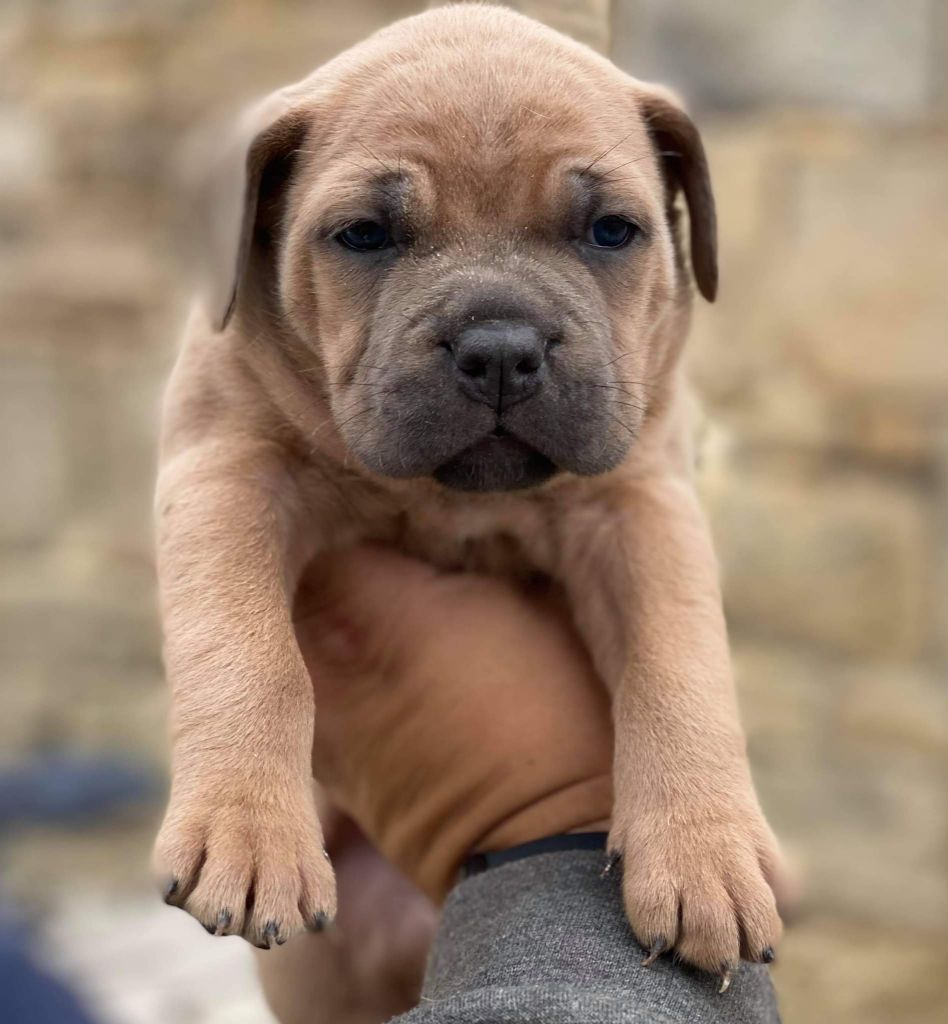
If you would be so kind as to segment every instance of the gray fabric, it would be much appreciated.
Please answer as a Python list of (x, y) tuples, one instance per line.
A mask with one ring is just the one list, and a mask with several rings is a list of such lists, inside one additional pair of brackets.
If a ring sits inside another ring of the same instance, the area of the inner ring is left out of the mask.
[(389, 1024), (776, 1024), (780, 1022), (767, 967), (742, 964), (726, 994), (717, 994), (717, 980), (663, 958), (648, 970), (640, 965), (645, 953), (635, 942), (622, 912), (618, 877), (601, 878), (605, 855), (588, 850), (537, 855), (490, 870), (460, 883), (449, 896), (427, 970), (420, 1006)]

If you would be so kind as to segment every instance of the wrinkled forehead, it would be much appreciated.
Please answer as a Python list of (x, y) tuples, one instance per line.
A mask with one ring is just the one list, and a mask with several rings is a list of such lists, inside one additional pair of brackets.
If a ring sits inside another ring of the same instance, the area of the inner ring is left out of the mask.
[(407, 214), (421, 211), (440, 220), (490, 218), (494, 223), (523, 216), (525, 210), (539, 211), (590, 202), (603, 193), (620, 193), (644, 206), (661, 192), (660, 177), (646, 126), (634, 103), (601, 81), (552, 66), (530, 68), (514, 65), (499, 68), (467, 63), (427, 81), (399, 67), (365, 79), (338, 104), (331, 132), (325, 136), (316, 156), (322, 204), (340, 206), (366, 204)]

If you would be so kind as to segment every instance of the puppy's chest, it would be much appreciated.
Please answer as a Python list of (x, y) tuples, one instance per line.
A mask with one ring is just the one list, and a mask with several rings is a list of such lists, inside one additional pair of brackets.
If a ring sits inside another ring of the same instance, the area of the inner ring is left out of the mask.
[(476, 572), (520, 578), (555, 574), (556, 521), (547, 503), (532, 497), (490, 500), (414, 492), (410, 488), (400, 493), (374, 488), (349, 480), (345, 502), (326, 517), (314, 503), (314, 534), (308, 547), (313, 551), (323, 547), (340, 548), (362, 541), (381, 542), (444, 569)]
[(549, 575), (554, 571), (555, 549), (552, 526), (542, 508), (529, 502), (500, 508), (481, 506), (476, 502), (470, 508), (460, 505), (413, 507), (399, 515), (397, 544), (404, 551), (445, 569), (475, 572), (518, 578), (529, 578), (539, 574)]

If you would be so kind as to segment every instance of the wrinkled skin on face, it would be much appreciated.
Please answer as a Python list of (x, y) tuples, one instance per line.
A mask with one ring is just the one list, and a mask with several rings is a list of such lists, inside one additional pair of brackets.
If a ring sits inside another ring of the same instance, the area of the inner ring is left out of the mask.
[[(448, 487), (472, 490), (508, 490), (538, 485), (559, 472), (595, 476), (622, 462), (643, 423), (655, 377), (666, 357), (660, 329), (669, 311), (680, 305), (675, 246), (656, 149), (632, 97), (617, 96), (617, 72), (611, 67), (564, 71), (555, 57), (525, 73), (515, 58), (486, 65), (467, 49), (437, 56), (457, 65), (439, 79), (456, 85), (429, 98), (406, 91), (404, 65), (393, 60), (362, 74), (358, 62), (336, 88), (347, 93), (342, 115), (329, 130), (314, 124), (299, 152), (284, 216), (288, 232), (279, 275), (284, 309), (325, 370), (330, 407), (339, 433), (358, 460), (381, 477), (433, 477)], [(509, 398), (502, 384), (486, 389), (463, 368), (460, 353), (472, 330), (486, 326), (502, 343), (510, 332), (533, 339), (527, 394)], [(629, 225), (629, 239), (616, 248), (598, 244), (602, 219)], [(368, 224), (379, 247), (359, 252), (345, 243), (347, 229), (364, 233)]]

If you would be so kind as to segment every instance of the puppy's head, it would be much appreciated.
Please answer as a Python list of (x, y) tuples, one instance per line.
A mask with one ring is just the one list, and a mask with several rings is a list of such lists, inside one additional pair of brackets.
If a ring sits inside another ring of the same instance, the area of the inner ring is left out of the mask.
[(693, 124), (667, 95), (628, 77), (597, 55), (535, 23), (499, 8), (442, 8), (386, 30), (265, 104), (232, 170), (231, 212), (219, 218), (216, 318), (221, 329), (235, 316), (259, 336), (279, 323), (311, 363), (301, 368), (328, 399), (338, 431), (351, 451), (374, 472), (393, 477), (431, 476), (450, 488), (504, 490), (538, 485), (559, 471), (590, 476), (613, 468), (626, 457), (677, 349), (689, 292), (676, 238), (674, 201), (683, 192), (691, 215), (691, 264), (701, 292), (710, 300), (716, 289), (714, 210), (704, 152)]

